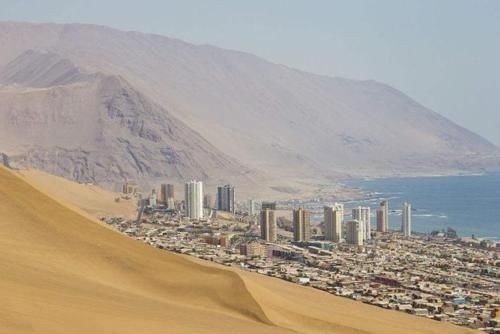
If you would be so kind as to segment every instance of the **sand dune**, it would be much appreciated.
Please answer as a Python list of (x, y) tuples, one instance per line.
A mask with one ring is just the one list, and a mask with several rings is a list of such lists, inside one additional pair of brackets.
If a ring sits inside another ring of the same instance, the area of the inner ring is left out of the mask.
[(183, 257), (159, 250), (128, 238), (97, 224), (32, 187), (24, 178), (0, 166), (0, 333), (251, 333), (326, 333), (468, 333), (465, 329), (350, 302), (314, 290), (251, 274), (196, 263)]
[(120, 194), (108, 191), (98, 186), (91, 184), (82, 184), (38, 170), (32, 169), (20, 170), (17, 173), (23, 177), (26, 181), (39, 190), (65, 204), (84, 211), (94, 217), (99, 217), (107, 215), (120, 216), (127, 218), (136, 216), (136, 199), (115, 201), (115, 198), (120, 197)]

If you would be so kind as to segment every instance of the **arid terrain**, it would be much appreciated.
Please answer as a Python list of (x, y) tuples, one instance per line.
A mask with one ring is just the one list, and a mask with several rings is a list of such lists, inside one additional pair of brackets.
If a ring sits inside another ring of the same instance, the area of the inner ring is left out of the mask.
[(109, 191), (92, 184), (82, 184), (57, 176), (41, 171), (33, 169), (15, 171), (23, 179), (38, 190), (46, 194), (50, 197), (55, 198), (60, 202), (74, 210), (79, 210), (89, 215), (94, 218), (99, 218), (105, 216), (111, 216), (129, 218), (137, 216), (137, 199), (133, 197), (129, 199), (124, 199), (122, 194)]
[(117, 190), (117, 185), (127, 180), (135, 180), (149, 186), (167, 180), (181, 183), (193, 177), (212, 185), (229, 182), (255, 195), (301, 194), (316, 184), (329, 184), (340, 177), (362, 176), (438, 174), (500, 170), (500, 150), (488, 141), (427, 108), (395, 88), (376, 81), (364, 81), (316, 75), (273, 63), (253, 55), (206, 45), (195, 45), (164, 36), (117, 30), (102, 26), (79, 24), (42, 24), (2, 22), (0, 28), (0, 161), (15, 167), (32, 167), (82, 182), (99, 184)]
[[(232, 333), (351, 333), (355, 334), (382, 333), (433, 333), (437, 334), (472, 333), (470, 330), (390, 311), (335, 297), (309, 288), (301, 287), (273, 279), (193, 261), (146, 245), (128, 238), (75, 211), (38, 190), (36, 175), (22, 175), (0, 167), (0, 325), (0, 333)], [(95, 206), (91, 203), (85, 205), (83, 196), (79, 202), (82, 208)], [(60, 182), (57, 187), (72, 187), (66, 182)]]

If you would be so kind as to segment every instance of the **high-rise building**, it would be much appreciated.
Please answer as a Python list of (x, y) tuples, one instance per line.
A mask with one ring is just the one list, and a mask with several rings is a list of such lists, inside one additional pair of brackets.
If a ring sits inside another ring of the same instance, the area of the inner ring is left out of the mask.
[(340, 212), (340, 214), (342, 218), (342, 225), (344, 222), (344, 204), (338, 203), (334, 203), (333, 207)]
[(157, 205), (157, 196), (156, 191), (157, 190), (153, 189), (151, 194), (149, 198), (149, 206), (153, 208), (155, 208)]
[(264, 240), (273, 242), (277, 240), (277, 226), (275, 214), (274, 210), (269, 209), (265, 209), (260, 212), (260, 218), (261, 238)]
[(346, 225), (346, 229), (347, 233), (346, 238), (347, 243), (355, 245), (361, 246), (363, 245), (363, 241), (364, 239), (362, 226), (363, 224), (356, 220), (350, 220)]
[(360, 224), (360, 228), (362, 232), (363, 238), (363, 240), (370, 240), (371, 238), (371, 219), (370, 208), (368, 207), (357, 207), (359, 208), (354, 208), (352, 211), (352, 218), (353, 220), (357, 220)]
[(385, 200), (380, 203), (379, 209), (378, 207), (377, 212), (377, 232), (388, 232), (389, 228), (389, 222), (388, 224), (389, 216), (389, 212), (388, 201)]
[(175, 201), (173, 197), (169, 197), (168, 196), (166, 205), (168, 209), (174, 209), (172, 210), (176, 209), (176, 206)]
[(159, 200), (162, 204), (167, 206), (170, 209), (175, 209), (174, 206), (175, 199), (174, 194), (174, 185), (172, 184), (161, 184), (160, 189), (160, 196)]
[(324, 206), (324, 219), (325, 239), (336, 242), (340, 242), (342, 238), (343, 220), (343, 206), (336, 203), (334, 207)]
[(223, 186), (219, 186), (217, 189), (217, 208), (218, 210), (230, 212), (234, 214), (235, 212), (235, 196), (234, 187), (230, 185), (225, 185)]
[(267, 207), (267, 209), (276, 210), (276, 202), (262, 202), (261, 206), (261, 210), (265, 210)]
[(253, 199), (249, 199), (248, 202), (248, 214), (251, 216), (255, 215), (255, 204)]
[(402, 219), (402, 228), (401, 226), (402, 234), (406, 237), (412, 236), (411, 235), (411, 229), (412, 211), (411, 204), (405, 202), (403, 206)]
[(167, 205), (167, 184), (161, 184), (160, 187), (160, 191), (159, 202), (164, 205)]
[(294, 237), (294, 241), (306, 241), (310, 240), (311, 236), (311, 232), (310, 215), (309, 211), (302, 208), (293, 211), (293, 215)]
[(186, 216), (192, 219), (199, 219), (203, 218), (203, 185), (201, 181), (193, 180), (185, 184), (185, 212)]
[(175, 199), (174, 185), (172, 184), (167, 184), (166, 192), (167, 196), (167, 198), (171, 198)]
[(210, 209), (214, 208), (214, 203), (213, 196), (210, 194), (206, 194), (205, 193), (203, 202), (204, 208)]
[(376, 222), (377, 232), (386, 232), (384, 224), (384, 216), (385, 214), (383, 208), (379, 207), (376, 212)]

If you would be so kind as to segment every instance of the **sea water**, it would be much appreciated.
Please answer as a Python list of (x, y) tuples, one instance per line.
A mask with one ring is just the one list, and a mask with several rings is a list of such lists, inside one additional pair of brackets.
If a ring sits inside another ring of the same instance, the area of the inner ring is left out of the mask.
[(375, 211), (381, 199), (388, 199), (390, 212), (389, 217), (389, 224), (391, 229), (401, 229), (401, 215), (403, 203), (408, 202), (412, 204), (412, 230), (426, 233), (437, 230), (452, 228), (461, 236), (469, 236), (473, 235), (480, 238), (500, 239), (500, 173), (491, 174), (467, 176), (422, 177), (400, 178), (386, 178), (366, 180), (354, 180), (347, 182), (348, 186), (358, 188), (375, 194), (371, 199), (346, 203), (347, 208), (359, 205), (372, 207), (372, 224), (375, 225)]

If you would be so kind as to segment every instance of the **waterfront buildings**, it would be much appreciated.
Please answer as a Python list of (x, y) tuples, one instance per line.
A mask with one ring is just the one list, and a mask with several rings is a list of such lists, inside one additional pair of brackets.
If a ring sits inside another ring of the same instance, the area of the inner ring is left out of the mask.
[(193, 180), (185, 184), (185, 215), (192, 219), (199, 219), (203, 218), (203, 185), (201, 181)]
[(266, 208), (260, 212), (260, 223), (261, 235), (261, 239), (273, 242), (277, 240), (277, 227), (276, 218), (274, 210)]
[(407, 237), (411, 236), (411, 222), (412, 218), (411, 205), (410, 203), (405, 202), (403, 206), (402, 219), (402, 225), (401, 229), (403, 236)]
[(363, 245), (364, 237), (363, 233), (364, 229), (362, 228), (363, 224), (357, 220), (350, 220), (346, 225), (346, 239), (347, 243), (354, 245), (361, 246)]
[(310, 213), (309, 211), (302, 208), (293, 211), (293, 222), (294, 232), (293, 230), (294, 241), (306, 241), (310, 240), (311, 236), (311, 232)]
[(230, 212), (234, 214), (235, 212), (235, 196), (234, 187), (228, 184), (229, 185), (219, 186), (217, 189), (217, 208), (218, 210)]
[(337, 242), (337, 243), (341, 241), (342, 237), (343, 221), (343, 206), (337, 204), (331, 207), (329, 206), (324, 206), (324, 219), (325, 239), (331, 241)]
[(388, 232), (389, 228), (389, 207), (388, 202), (389, 201), (385, 200), (380, 203), (379, 209), (378, 207), (377, 212), (377, 232), (384, 232), (382, 233)]
[(360, 227), (361, 231), (363, 237), (361, 238), (364, 240), (370, 240), (371, 238), (371, 217), (370, 208), (368, 207), (360, 207), (352, 209), (352, 220), (356, 220), (360, 223)]

